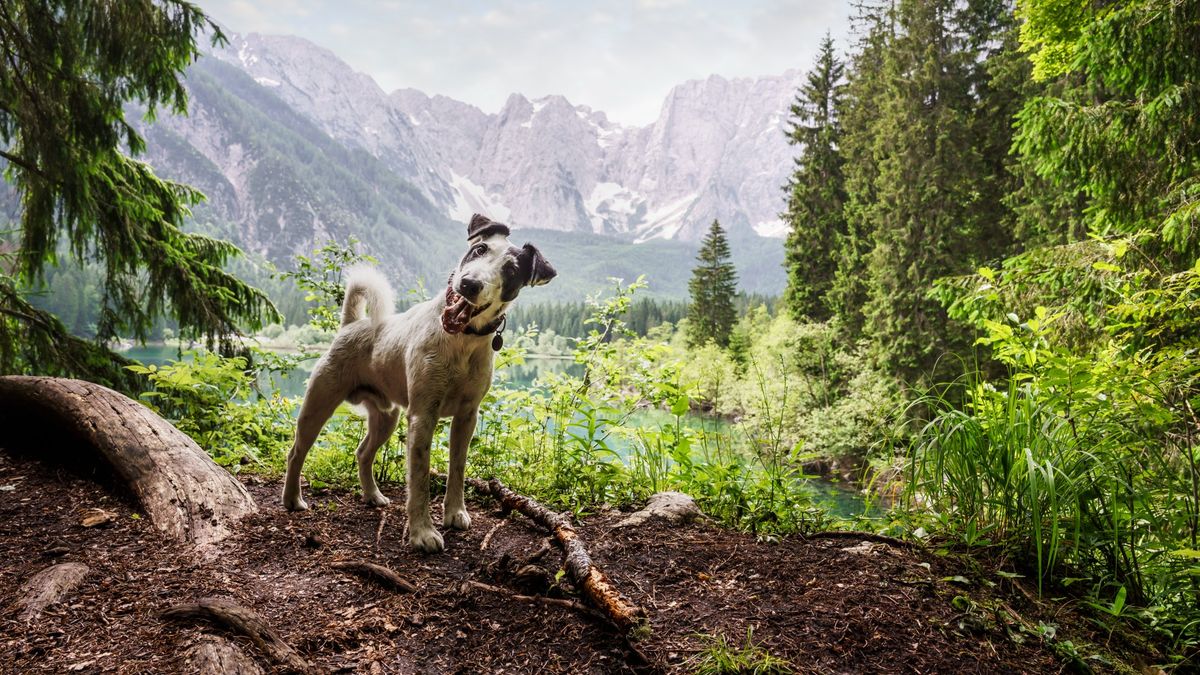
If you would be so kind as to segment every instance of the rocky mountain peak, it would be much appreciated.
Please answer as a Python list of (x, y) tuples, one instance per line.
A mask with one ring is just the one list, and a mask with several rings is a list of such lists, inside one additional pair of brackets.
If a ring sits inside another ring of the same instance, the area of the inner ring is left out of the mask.
[(716, 217), (732, 231), (781, 237), (782, 190), (793, 153), (783, 134), (787, 110), (800, 79), (798, 70), (765, 78), (727, 78), (717, 75), (681, 83), (668, 92), (656, 122), (645, 127), (626, 127), (610, 122), (605, 113), (554, 94), (531, 99), (515, 92), (495, 114), (444, 96), (407, 89), (386, 93), (368, 76), (357, 72), (330, 52), (299, 37), (233, 34), (228, 45), (213, 55), (251, 75), (261, 86), (269, 88), (340, 142), (366, 150), (421, 190), (436, 207), (455, 220), (482, 210), (520, 226), (600, 233), (642, 242), (653, 238), (697, 240)]

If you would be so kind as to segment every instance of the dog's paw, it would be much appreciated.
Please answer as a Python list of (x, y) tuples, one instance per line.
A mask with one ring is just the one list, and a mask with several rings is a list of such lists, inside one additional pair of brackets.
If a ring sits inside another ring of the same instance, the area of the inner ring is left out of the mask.
[(446, 513), (444, 519), (444, 525), (451, 528), (461, 530), (468, 530), (471, 525), (471, 517), (465, 508)]
[(391, 499), (378, 492), (364, 496), (364, 500), (367, 505), (375, 507), (384, 507), (391, 503)]
[(436, 553), (444, 550), (444, 541), (442, 535), (435, 529), (431, 527), (427, 529), (418, 529), (414, 528), (410, 529), (409, 539), (409, 543), (412, 548), (427, 553)]
[(309, 507), (304, 499), (298, 494), (291, 496), (285, 494), (283, 497), (283, 505), (286, 510), (291, 511), (305, 511), (309, 510)]

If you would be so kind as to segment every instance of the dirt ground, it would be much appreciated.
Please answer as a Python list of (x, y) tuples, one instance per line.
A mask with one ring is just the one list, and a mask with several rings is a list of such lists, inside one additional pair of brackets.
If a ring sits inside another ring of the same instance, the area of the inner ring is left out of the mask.
[[(160, 535), (131, 502), (75, 472), (0, 451), (0, 673), (185, 673), (181, 655), (213, 627), (166, 621), (159, 614), (168, 607), (206, 597), (230, 598), (257, 611), (321, 673), (568, 673), (689, 672), (697, 669), (700, 651), (717, 635), (739, 648), (752, 629), (754, 642), (801, 673), (939, 673), (1060, 672), (1065, 666), (1034, 638), (1017, 644), (1003, 628), (983, 620), (964, 603), (963, 579), (945, 558), (871, 542), (790, 538), (772, 544), (703, 524), (612, 529), (621, 513), (587, 517), (580, 527), (595, 561), (651, 617), (649, 635), (629, 643), (605, 622), (577, 609), (513, 599), (516, 593), (572, 598), (568, 581), (555, 579), (559, 561), (557, 548), (518, 574), (547, 536), (519, 516), (504, 518), (491, 502), (472, 502), (473, 529), (446, 533), (447, 551), (438, 555), (415, 554), (404, 545), (402, 488), (384, 486), (394, 503), (384, 510), (365, 507), (352, 492), (308, 490), (309, 512), (291, 515), (278, 506), (278, 484), (245, 479), (261, 508), (210, 558), (197, 560)], [(91, 570), (77, 590), (30, 625), (18, 620), (11, 602), (25, 579), (51, 564), (84, 562)], [(341, 559), (368, 560), (392, 568), (419, 588), (413, 595), (386, 590), (330, 567)], [(82, 527), (84, 510), (99, 507), (117, 515), (107, 526)], [(468, 579), (499, 587), (503, 593), (461, 588)], [(249, 640), (236, 639), (264, 667), (269, 663)]]

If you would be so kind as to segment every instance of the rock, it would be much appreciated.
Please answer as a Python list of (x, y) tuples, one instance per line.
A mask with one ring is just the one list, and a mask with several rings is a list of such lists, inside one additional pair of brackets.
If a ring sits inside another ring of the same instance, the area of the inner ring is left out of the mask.
[(873, 543), (868, 541), (864, 541), (854, 546), (846, 547), (841, 549), (842, 552), (857, 555), (870, 555), (874, 553), (879, 549), (884, 547), (882, 545)]
[(702, 515), (693, 498), (684, 493), (673, 491), (654, 493), (648, 500), (644, 508), (634, 513), (618, 523), (616, 527), (639, 526), (653, 519), (659, 519), (673, 525), (680, 525), (691, 521)]

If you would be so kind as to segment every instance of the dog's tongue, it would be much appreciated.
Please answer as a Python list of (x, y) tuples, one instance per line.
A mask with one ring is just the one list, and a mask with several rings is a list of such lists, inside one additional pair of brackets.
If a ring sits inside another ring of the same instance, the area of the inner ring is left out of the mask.
[(452, 334), (462, 333), (465, 329), (473, 315), (473, 307), (460, 295), (448, 286), (446, 293), (446, 305), (443, 311), (441, 319), (444, 330)]

